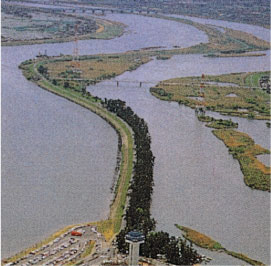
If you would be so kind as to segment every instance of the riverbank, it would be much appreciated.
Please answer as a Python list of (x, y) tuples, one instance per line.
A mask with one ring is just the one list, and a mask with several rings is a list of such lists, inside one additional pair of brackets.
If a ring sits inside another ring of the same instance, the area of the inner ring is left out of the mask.
[(244, 261), (250, 264), (251, 265), (264, 265), (263, 263), (252, 259), (243, 254), (232, 251), (230, 251), (225, 248), (218, 242), (207, 236), (188, 227), (182, 226), (175, 224), (176, 227), (183, 232), (184, 232), (183, 237), (198, 246), (202, 248), (207, 249), (213, 251), (223, 252), (229, 255)]
[[(33, 61), (29, 61), (25, 63), (22, 63), (20, 67), (23, 71), (24, 74), (28, 79), (33, 81), (42, 88), (77, 104), (95, 113), (105, 120), (117, 131), (121, 138), (121, 158), (120, 171), (114, 199), (110, 207), (110, 213), (108, 219), (103, 221), (88, 223), (86, 223), (96, 225), (99, 231), (105, 236), (106, 240), (110, 242), (113, 238), (115, 234), (119, 232), (121, 225), (129, 184), (132, 175), (134, 155), (133, 150), (134, 143), (131, 130), (124, 121), (123, 121), (115, 115), (109, 112), (101, 106), (100, 101), (96, 98), (89, 95), (82, 95), (82, 93), (74, 90), (68, 90), (55, 86), (42, 76), (35, 67), (37, 62)], [(45, 240), (5, 260), (5, 262), (11, 262), (16, 261), (20, 258), (25, 256), (31, 252), (45, 245), (69, 230), (71, 228), (75, 225), (71, 225), (55, 233)], [(87, 253), (91, 253), (89, 249)]]
[(115, 198), (110, 210), (109, 220), (100, 224), (102, 232), (107, 234), (109, 240), (120, 228), (123, 211), (123, 207), (126, 202), (126, 196), (130, 179), (131, 179), (133, 164), (133, 140), (131, 131), (126, 124), (126, 123), (116, 116), (109, 112), (101, 106), (99, 99), (88, 94), (82, 94), (82, 92), (72, 88), (64, 88), (60, 86), (55, 86), (38, 73), (35, 64), (29, 64), (27, 69), (23, 68), (24, 75), (28, 76), (32, 74), (32, 79), (35, 79), (35, 75), (39, 75), (41, 79), (36, 83), (41, 87), (60, 96), (65, 98), (90, 110), (104, 119), (118, 131), (121, 137), (122, 143), (121, 153), (122, 155), (118, 184)]

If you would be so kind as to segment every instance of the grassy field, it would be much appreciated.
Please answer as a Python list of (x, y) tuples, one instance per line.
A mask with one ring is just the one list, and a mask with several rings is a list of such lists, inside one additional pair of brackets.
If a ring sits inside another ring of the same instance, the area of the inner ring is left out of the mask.
[(229, 151), (238, 161), (241, 167), (246, 185), (254, 189), (257, 189), (265, 191), (270, 191), (270, 173), (271, 175), (270, 167), (266, 166), (257, 159), (256, 155), (266, 154), (270, 154), (270, 151), (254, 143), (254, 142), (247, 134), (233, 130), (214, 130), (213, 133), (216, 137), (222, 140), (229, 149)]
[[(271, 72), (256, 72), (252, 73), (241, 73), (212, 76), (205, 76), (203, 80), (201, 77), (192, 77), (178, 78), (162, 81), (151, 89), (151, 93), (162, 100), (175, 101), (193, 108), (200, 106), (206, 107), (206, 109), (230, 115), (256, 119), (270, 119), (270, 95), (257, 86), (258, 87), (247, 87), (252, 79), (252, 84), (258, 83), (259, 77), (266, 75)], [(231, 86), (231, 84), (218, 84), (221, 83), (233, 83), (240, 86)], [(201, 93), (200, 88), (202, 85), (204, 94)], [(215, 82), (215, 84), (209, 83), (210, 82)]]
[(184, 232), (183, 237), (188, 240), (200, 247), (203, 248), (214, 251), (220, 251), (224, 252), (229, 255), (244, 261), (250, 264), (251, 265), (264, 265), (263, 263), (252, 259), (243, 254), (232, 251), (229, 251), (223, 247), (220, 243), (205, 235), (188, 227), (181, 226), (177, 224), (174, 225), (183, 232)]
[[(91, 56), (80, 57), (79, 65), (80, 63), (80, 73), (73, 72), (73, 66), (74, 62), (70, 59), (65, 59), (65, 58), (52, 61), (44, 64), (48, 69), (49, 77), (51, 80), (55, 79), (59, 81), (59, 85), (64, 84), (64, 81), (77, 79), (83, 79), (88, 80), (93, 83), (103, 80), (112, 78), (125, 72), (133, 70), (137, 68), (141, 65), (146, 63), (150, 61), (150, 58), (148, 56), (132, 53), (126, 53), (122, 54)], [(78, 81), (73, 82), (78, 84)]]

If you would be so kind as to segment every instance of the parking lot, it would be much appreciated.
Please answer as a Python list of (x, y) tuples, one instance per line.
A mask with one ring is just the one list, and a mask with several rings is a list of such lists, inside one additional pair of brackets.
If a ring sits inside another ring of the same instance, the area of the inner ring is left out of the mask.
[(79, 260), (86, 249), (89, 245), (91, 241), (95, 241), (95, 253), (93, 259), (97, 258), (99, 253), (102, 251), (102, 247), (104, 240), (103, 235), (98, 232), (95, 226), (77, 226), (69, 230), (49, 243), (31, 252), (23, 257), (12, 263), (5, 264), (6, 266), (15, 265), (20, 265), (24, 266), (33, 265), (60, 265), (74, 262)]

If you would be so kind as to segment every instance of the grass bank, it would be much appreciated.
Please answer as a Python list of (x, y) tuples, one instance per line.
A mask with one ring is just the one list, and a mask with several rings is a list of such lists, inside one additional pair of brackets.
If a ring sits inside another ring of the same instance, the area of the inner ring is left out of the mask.
[[(133, 164), (133, 139), (131, 131), (128, 127), (125, 122), (115, 115), (107, 111), (100, 103), (99, 99), (90, 95), (89, 93), (85, 93), (79, 90), (80, 86), (81, 85), (75, 86), (64, 87), (64, 84), (53, 85), (52, 83), (38, 72), (37, 67), (46, 64), (41, 61), (22, 66), (24, 74), (28, 79), (36, 79), (38, 75), (40, 79), (36, 81), (36, 84), (45, 89), (77, 104), (95, 113), (108, 122), (120, 135), (122, 141), (121, 154), (122, 154), (118, 184), (114, 201), (111, 206), (109, 218), (107, 221), (103, 221), (97, 224), (101, 227), (102, 231), (108, 235), (108, 239), (120, 230), (121, 222), (126, 199), (127, 191), (132, 174)], [(33, 75), (30, 78), (29, 75)]]
[[(122, 141), (121, 152), (122, 155), (120, 168), (120, 172), (118, 180), (118, 185), (115, 192), (115, 197), (110, 207), (110, 213), (108, 219), (103, 221), (88, 223), (86, 224), (92, 224), (97, 225), (99, 231), (104, 234), (107, 241), (111, 241), (115, 234), (120, 231), (126, 198), (130, 180), (132, 176), (133, 164), (133, 149), (134, 143), (131, 130), (120, 118), (104, 109), (100, 103), (99, 99), (88, 94), (84, 94), (73, 88), (68, 88), (64, 89), (63, 87), (54, 85), (38, 72), (36, 67), (41, 65), (40, 62), (30, 60), (21, 64), (20, 67), (23, 71), (23, 73), (27, 79), (35, 82), (39, 86), (44, 89), (79, 105), (95, 113), (105, 120), (117, 131), (120, 136)], [(70, 225), (60, 230), (43, 241), (3, 261), (8, 262), (16, 261), (20, 258), (28, 254), (32, 251), (50, 242), (64, 233), (75, 225)], [(91, 243), (86, 252), (91, 252), (90, 249), (94, 246)]]
[(250, 264), (251, 265), (265, 265), (261, 262), (256, 260), (254, 260), (241, 253), (233, 252), (235, 251), (230, 251), (223, 247), (220, 243), (205, 235), (188, 227), (182, 226), (175, 224), (176, 227), (183, 232), (184, 232), (183, 237), (198, 246), (202, 248), (207, 249), (212, 251), (216, 251), (223, 252), (229, 255), (244, 261)]

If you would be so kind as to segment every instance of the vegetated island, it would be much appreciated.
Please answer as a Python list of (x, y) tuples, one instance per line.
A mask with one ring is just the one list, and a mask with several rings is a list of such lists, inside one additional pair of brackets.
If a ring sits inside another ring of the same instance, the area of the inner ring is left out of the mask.
[(206, 126), (217, 129), (212, 131), (215, 136), (224, 142), (235, 159), (239, 162), (244, 178), (245, 184), (254, 189), (266, 191), (270, 191), (270, 178), (271, 170), (257, 159), (256, 155), (266, 154), (270, 154), (270, 151), (261, 147), (260, 145), (256, 145), (253, 140), (246, 134), (232, 129), (237, 128), (238, 124), (234, 123), (230, 120), (216, 119), (205, 115), (205, 109), (221, 113), (227, 115), (233, 115), (253, 119), (270, 119), (270, 87), (263, 85), (263, 80), (270, 75), (270, 72), (254, 72), (252, 73), (236, 73), (216, 76), (192, 77), (179, 78), (163, 81), (158, 84), (150, 90), (153, 95), (162, 100), (171, 101), (175, 101), (195, 109), (198, 114), (198, 119), (203, 122), (207, 122)]
[(270, 191), (270, 178), (271, 172), (270, 167), (265, 166), (264, 164), (257, 159), (257, 155), (270, 154), (270, 151), (254, 143), (253, 139), (246, 134), (232, 129), (234, 128), (238, 128), (238, 123), (235, 123), (230, 120), (219, 119), (215, 119), (212, 117), (203, 115), (199, 115), (198, 119), (203, 122), (207, 122), (205, 126), (216, 129), (211, 132), (219, 139), (222, 140), (229, 150), (230, 154), (232, 154), (233, 158), (237, 159), (240, 165), (242, 172), (244, 176), (244, 181), (246, 185), (254, 189), (257, 189), (265, 191)]
[(83, 14), (68, 13), (68, 9), (51, 9), (21, 6), (13, 4), (3, 3), (2, 6), (2, 35), (1, 42), (2, 46), (26, 45), (46, 43), (57, 43), (74, 41), (76, 35), (77, 40), (98, 39), (110, 39), (121, 36), (124, 32), (126, 25), (121, 23), (95, 17)]
[(232, 154), (234, 158), (238, 160), (239, 163), (244, 176), (245, 184), (251, 188), (270, 192), (270, 178), (271, 172), (270, 167), (265, 166), (263, 163), (258, 160), (256, 156), (264, 154), (270, 154), (269, 150), (264, 148), (259, 145), (255, 144), (253, 140), (247, 134), (233, 130), (224, 130), (220, 129), (218, 130), (214, 130), (213, 133), (216, 137), (223, 141), (228, 148), (231, 155)]
[[(218, 112), (224, 115), (238, 116), (246, 118), (257, 119), (270, 120), (270, 86), (267, 80), (267, 86), (265, 86), (259, 81), (264, 77), (269, 77), (270, 71), (265, 72), (239, 73), (210, 76), (209, 74), (203, 77), (190, 77), (178, 78), (162, 81), (150, 90), (152, 94), (162, 100), (175, 101), (190, 107), (203, 106), (208, 110)], [(204, 96), (201, 91), (201, 86), (204, 91)]]
[(198, 246), (202, 248), (204, 248), (213, 251), (223, 252), (238, 259), (242, 260), (250, 264), (251, 265), (264, 265), (263, 263), (256, 260), (254, 260), (241, 253), (233, 252), (235, 251), (230, 251), (225, 248), (218, 242), (207, 236), (188, 227), (182, 226), (175, 224), (175, 226), (183, 232), (184, 232), (183, 237)]

